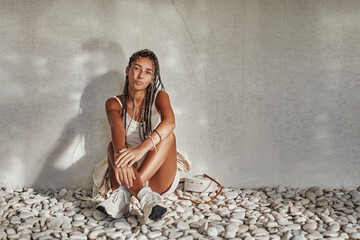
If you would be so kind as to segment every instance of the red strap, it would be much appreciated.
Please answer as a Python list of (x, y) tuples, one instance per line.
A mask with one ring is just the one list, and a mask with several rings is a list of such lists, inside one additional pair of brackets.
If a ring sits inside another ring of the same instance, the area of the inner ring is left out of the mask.
[(208, 175), (204, 173), (204, 175), (203, 176), (208, 178), (215, 182), (220, 188), (220, 189), (215, 196), (210, 199), (209, 201), (203, 202), (199, 202), (192, 200), (188, 198), (186, 198), (180, 197), (177, 191), (178, 190), (175, 190), (175, 194), (177, 195), (179, 199), (185, 200), (189, 200), (194, 203), (197, 204), (201, 204), (201, 203), (205, 204), (209, 204), (211, 202), (222, 192), (222, 188), (221, 184), (214, 179), (209, 176)]

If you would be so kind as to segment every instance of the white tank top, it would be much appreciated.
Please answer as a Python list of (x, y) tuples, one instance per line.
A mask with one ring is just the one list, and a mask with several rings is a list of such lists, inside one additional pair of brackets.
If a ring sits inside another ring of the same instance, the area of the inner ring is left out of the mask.
[[(127, 126), (126, 135), (126, 140), (127, 140), (126, 144), (128, 148), (135, 148), (139, 146), (142, 142), (143, 141), (140, 137), (139, 131), (140, 127), (140, 122), (138, 122), (132, 119), (131, 118), (127, 112), (126, 117), (126, 122)], [(151, 117), (152, 129), (155, 129), (161, 121), (161, 117), (156, 108), (155, 105), (156, 98), (159, 91), (158, 90), (155, 94), (154, 99), (152, 106), (152, 115)], [(111, 97), (117, 99), (121, 107), (123, 108), (123, 106), (120, 100), (120, 99), (116, 96)]]

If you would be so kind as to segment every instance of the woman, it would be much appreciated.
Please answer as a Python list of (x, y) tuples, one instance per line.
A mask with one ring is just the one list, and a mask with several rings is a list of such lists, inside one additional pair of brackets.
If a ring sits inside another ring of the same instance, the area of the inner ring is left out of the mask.
[(177, 160), (176, 141), (173, 131), (175, 127), (175, 118), (170, 103), (168, 94), (164, 91), (164, 87), (161, 80), (158, 59), (152, 51), (145, 49), (132, 55), (126, 68), (126, 80), (123, 95), (113, 97), (108, 99), (105, 104), (108, 121), (111, 131), (112, 140), (109, 144), (107, 153), (108, 171), (111, 187), (109, 197), (98, 205), (97, 209), (113, 217), (118, 218), (129, 212), (131, 195), (137, 197), (141, 204), (145, 222), (160, 219), (168, 210), (163, 206), (160, 195), (172, 193), (178, 185), (179, 179), (179, 174), (177, 170)]

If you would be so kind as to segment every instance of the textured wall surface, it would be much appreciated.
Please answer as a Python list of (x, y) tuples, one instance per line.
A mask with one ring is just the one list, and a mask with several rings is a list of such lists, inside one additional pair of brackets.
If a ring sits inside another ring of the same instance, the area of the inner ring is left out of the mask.
[(225, 186), (250, 187), (279, 184), (303, 187), (315, 185), (341, 187), (354, 187), (360, 184), (360, 76), (360, 1), (276, 1), (213, 0), (209, 1), (34, 1), (2, 1), (0, 7), (0, 184), (9, 186), (28, 185), (39, 187), (91, 187), (93, 166), (106, 156), (106, 147), (111, 138), (103, 105), (107, 98), (121, 93), (127, 61), (133, 52), (145, 48), (151, 49), (158, 55), (163, 80), (175, 112), (177, 125), (175, 132), (179, 149), (186, 151), (193, 163), (193, 174), (207, 173), (219, 179)]

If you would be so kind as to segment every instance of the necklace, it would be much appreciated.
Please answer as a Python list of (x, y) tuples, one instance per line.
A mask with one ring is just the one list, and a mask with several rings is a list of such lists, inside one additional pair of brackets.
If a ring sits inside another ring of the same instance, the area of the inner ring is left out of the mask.
[(143, 101), (139, 108), (133, 108), (135, 109), (131, 112), (133, 112), (131, 116), (131, 119), (137, 122), (141, 122), (143, 118), (144, 106), (144, 101)]

